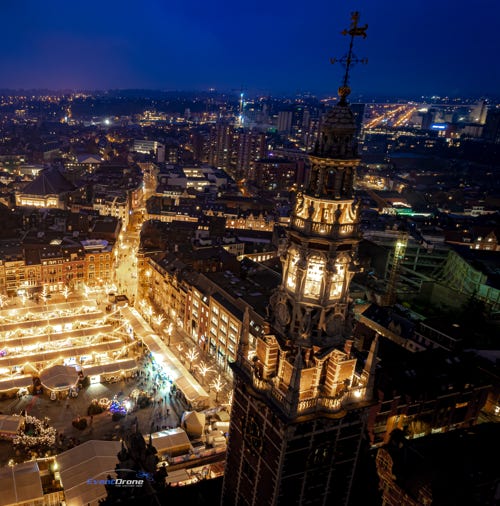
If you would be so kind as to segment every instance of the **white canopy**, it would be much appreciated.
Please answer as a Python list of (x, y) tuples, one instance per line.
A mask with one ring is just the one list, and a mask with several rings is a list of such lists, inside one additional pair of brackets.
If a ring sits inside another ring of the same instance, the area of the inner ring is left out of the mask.
[(0, 379), (0, 391), (7, 391), (24, 387), (28, 387), (33, 384), (33, 380), (31, 375), (19, 375), (21, 376), (16, 376), (5, 378)]
[(179, 454), (188, 452), (192, 447), (186, 432), (181, 428), (175, 428), (154, 433), (151, 435), (153, 446), (155, 447), (159, 454), (167, 453), (174, 454)]
[(83, 372), (85, 376), (90, 376), (110, 374), (119, 373), (122, 371), (128, 371), (133, 370), (137, 368), (137, 363), (135, 359), (128, 359), (124, 360), (120, 360), (106, 364), (95, 365), (83, 367)]
[(199, 437), (203, 434), (205, 423), (205, 417), (204, 413), (192, 411), (190, 412), (185, 412), (182, 417), (182, 425), (185, 429), (188, 434), (193, 437)]
[(9, 438), (13, 438), (16, 436), (19, 429), (23, 421), (23, 417), (15, 415), (6, 415), (0, 414), (0, 437)]
[(43, 501), (43, 492), (38, 465), (36, 461), (31, 461), (13, 466), (8, 466), (0, 468), (0, 506), (7, 506), (34, 502)]
[(114, 471), (118, 460), (117, 455), (121, 447), (121, 443), (117, 441), (111, 441), (91, 440), (79, 445), (56, 456), (56, 460), (59, 466), (67, 506), (97, 505), (99, 500), (106, 496), (106, 490), (104, 485), (96, 484), (88, 484), (86, 480), (106, 480), (108, 474), (115, 477)]
[(43, 370), (40, 374), (40, 380), (45, 387), (54, 390), (65, 390), (75, 386), (78, 381), (78, 373), (73, 366), (55, 365)]

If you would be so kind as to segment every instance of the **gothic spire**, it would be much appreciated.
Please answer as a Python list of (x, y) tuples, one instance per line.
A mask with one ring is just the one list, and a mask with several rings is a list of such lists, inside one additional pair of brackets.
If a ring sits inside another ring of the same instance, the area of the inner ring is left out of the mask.
[(368, 25), (359, 26), (358, 23), (360, 16), (358, 11), (351, 13), (351, 24), (349, 29), (344, 29), (341, 34), (350, 36), (349, 48), (347, 54), (339, 59), (335, 58), (329, 59), (332, 64), (339, 62), (344, 66), (345, 71), (342, 83), (338, 90), (340, 100), (339, 104), (343, 104), (347, 103), (347, 96), (350, 94), (351, 90), (349, 86), (349, 74), (353, 64), (360, 63), (366, 64), (368, 62), (367, 58), (357, 58), (353, 51), (354, 38), (359, 36), (366, 38), (366, 32)]

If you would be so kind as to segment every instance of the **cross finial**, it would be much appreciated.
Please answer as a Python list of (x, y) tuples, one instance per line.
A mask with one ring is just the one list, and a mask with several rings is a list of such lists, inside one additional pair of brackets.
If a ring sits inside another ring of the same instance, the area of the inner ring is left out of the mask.
[(358, 59), (353, 52), (354, 38), (360, 36), (364, 38), (367, 36), (366, 32), (368, 25), (359, 26), (358, 23), (360, 16), (358, 11), (351, 13), (351, 23), (350, 28), (342, 31), (342, 35), (350, 35), (350, 42), (347, 54), (339, 59), (335, 58), (331, 58), (330, 61), (333, 64), (337, 62), (341, 63), (345, 68), (345, 72), (343, 81), (338, 91), (341, 103), (345, 103), (347, 97), (351, 91), (348, 84), (349, 80), (349, 74), (351, 66), (357, 63), (361, 63), (365, 64), (368, 62), (367, 58)]

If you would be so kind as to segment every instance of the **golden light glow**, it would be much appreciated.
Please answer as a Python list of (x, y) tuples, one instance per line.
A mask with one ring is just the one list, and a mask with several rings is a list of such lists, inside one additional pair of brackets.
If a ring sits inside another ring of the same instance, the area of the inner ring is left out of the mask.
[(321, 289), (321, 285), (323, 277), (325, 265), (325, 261), (320, 257), (314, 256), (309, 259), (304, 290), (304, 295), (312, 297), (316, 297), (320, 295)]
[(330, 299), (337, 299), (342, 295), (342, 291), (344, 282), (345, 274), (346, 269), (344, 264), (340, 263), (336, 263), (335, 268), (336, 266), (336, 273), (332, 275), (331, 283), (330, 288)]
[(290, 250), (289, 260), (287, 278), (287, 287), (291, 289), (291, 290), (295, 290), (297, 281), (297, 266), (299, 259), (299, 254)]

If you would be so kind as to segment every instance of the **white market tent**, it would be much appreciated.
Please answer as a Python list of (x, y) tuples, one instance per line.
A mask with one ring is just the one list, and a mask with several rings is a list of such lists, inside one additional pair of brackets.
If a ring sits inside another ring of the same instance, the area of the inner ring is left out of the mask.
[(0, 417), (0, 438), (11, 439), (16, 438), (18, 431), (24, 420), (24, 418), (20, 416), (12, 415), (5, 415), (1, 414)]
[(101, 311), (93, 311), (95, 312), (68, 316), (68, 315), (56, 317), (50, 317), (44, 316), (44, 318), (38, 320), (34, 319), (30, 321), (22, 322), (16, 322), (0, 324), (0, 332), (12, 331), (29, 329), (35, 327), (42, 327), (45, 325), (53, 327), (57, 325), (61, 325), (67, 323), (69, 318), (82, 322), (92, 321), (100, 318), (104, 320), (105, 314)]
[(91, 440), (79, 445), (56, 456), (56, 460), (60, 470), (61, 481), (63, 485), (67, 506), (97, 505), (99, 500), (106, 496), (106, 490), (104, 485), (96, 484), (89, 485), (86, 480), (106, 480), (108, 474), (115, 477), (114, 470), (118, 460), (117, 455), (121, 447), (121, 443), (117, 441), (111, 441)]
[(10, 378), (0, 379), (0, 391), (8, 391), (25, 387), (33, 386), (33, 379), (31, 375), (18, 375)]
[(181, 427), (162, 431), (151, 434), (152, 443), (158, 452), (158, 454), (165, 454), (176, 455), (189, 452), (192, 448), (190, 441), (185, 431)]
[(0, 468), (0, 506), (7, 506), (28, 503), (33, 504), (43, 500), (43, 492), (38, 464), (36, 461), (31, 461), (13, 466), (7, 466)]
[(78, 381), (78, 373), (74, 366), (55, 365), (43, 370), (40, 374), (40, 380), (44, 387), (48, 388), (55, 391), (65, 390), (74, 387)]
[(193, 437), (201, 437), (203, 433), (205, 424), (205, 414), (193, 411), (189, 412), (185, 412), (182, 416), (181, 424), (185, 429), (188, 434)]
[(84, 376), (90, 376), (112, 374), (131, 371), (137, 369), (137, 363), (135, 359), (127, 359), (125, 360), (120, 360), (105, 364), (86, 366), (82, 367)]

